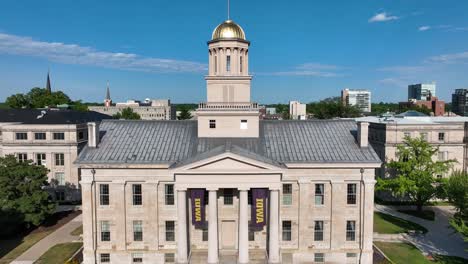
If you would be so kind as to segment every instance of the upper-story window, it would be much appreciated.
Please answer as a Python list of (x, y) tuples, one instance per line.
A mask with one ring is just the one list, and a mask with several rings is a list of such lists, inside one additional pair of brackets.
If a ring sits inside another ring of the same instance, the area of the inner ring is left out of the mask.
[(80, 140), (84, 139), (84, 131), (79, 131), (78, 134), (78, 139)]
[(427, 132), (423, 132), (421, 133), (420, 134), (421, 138), (426, 141), (428, 141), (428, 133)]
[(240, 71), (242, 74), (243, 70), (243, 56), (240, 56)]
[(109, 184), (101, 184), (99, 185), (100, 195), (100, 205), (109, 205)]
[(213, 129), (216, 128), (216, 120), (209, 120), (209, 128)]
[(357, 188), (357, 184), (347, 184), (347, 204), (356, 204)]
[(324, 184), (315, 184), (315, 204), (318, 205), (323, 205), (324, 203)]
[(132, 185), (133, 199), (133, 205), (142, 205), (142, 185), (140, 184), (134, 184)]
[(282, 222), (282, 240), (285, 241), (291, 241), (292, 239), (292, 225), (291, 221), (287, 220), (283, 221)]
[(292, 205), (292, 184), (283, 184), (283, 190), (282, 188), (283, 194), (283, 205)]
[(346, 226), (346, 241), (355, 241), (356, 237), (356, 233), (355, 235), (356, 230), (355, 229), (356, 225), (356, 221), (347, 221)]
[(46, 133), (42, 132), (37, 132), (39, 133), (35, 133), (35, 140), (46, 140)]
[(27, 153), (18, 153), (17, 156), (19, 162), (26, 162), (28, 159)]
[(231, 56), (229, 55), (227, 55), (226, 60), (226, 71), (229, 72), (231, 71)]
[(46, 154), (44, 153), (37, 153), (36, 156), (36, 164), (39, 165), (44, 165), (45, 167), (46, 163)]
[(174, 205), (174, 185), (172, 184), (166, 184), (165, 187), (165, 204), (168, 205)]
[(143, 222), (140, 220), (134, 220), (133, 223), (133, 233), (134, 241), (143, 241)]
[(314, 241), (323, 241), (324, 233), (324, 222), (322, 221), (315, 221), (314, 224)]
[(57, 132), (53, 133), (53, 139), (56, 140), (63, 140), (65, 139), (64, 134), (63, 132)]
[(58, 166), (64, 166), (64, 153), (55, 153), (55, 165)]
[(233, 189), (227, 188), (223, 190), (224, 204), (225, 205), (233, 205)]
[(16, 140), (26, 140), (28, 139), (27, 134), (26, 132), (19, 132), (17, 133), (16, 134)]
[(110, 225), (109, 221), (101, 221), (101, 241), (110, 241), (111, 237), (110, 230)]
[(166, 221), (165, 224), (165, 240), (168, 241), (175, 241), (175, 222), (173, 221)]
[(439, 132), (438, 135), (438, 140), (442, 142), (445, 141), (445, 133), (443, 132)]
[(248, 129), (248, 124), (247, 120), (241, 120), (240, 127), (240, 129), (244, 130)]

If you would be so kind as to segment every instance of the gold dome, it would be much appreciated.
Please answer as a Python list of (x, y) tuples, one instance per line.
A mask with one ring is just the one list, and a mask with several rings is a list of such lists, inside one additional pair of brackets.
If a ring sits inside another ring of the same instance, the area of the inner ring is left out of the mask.
[(243, 29), (237, 24), (231, 20), (227, 20), (222, 23), (216, 27), (212, 34), (212, 40), (231, 39), (237, 39), (246, 40), (245, 34)]

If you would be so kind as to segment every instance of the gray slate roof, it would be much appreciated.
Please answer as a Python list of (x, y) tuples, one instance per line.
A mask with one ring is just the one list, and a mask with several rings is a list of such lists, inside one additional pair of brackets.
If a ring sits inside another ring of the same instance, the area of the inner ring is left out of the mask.
[(140, 121), (104, 120), (101, 124), (101, 141), (98, 148), (85, 147), (78, 157), (77, 163), (86, 164), (103, 164), (107, 163), (122, 164), (169, 164), (173, 166), (180, 166), (226, 152), (234, 153), (277, 166), (281, 166), (285, 163), (316, 163), (381, 162), (372, 147), (360, 148), (355, 138), (357, 126), (355, 120), (295, 121), (260, 120), (260, 138), (197, 138), (197, 121)]

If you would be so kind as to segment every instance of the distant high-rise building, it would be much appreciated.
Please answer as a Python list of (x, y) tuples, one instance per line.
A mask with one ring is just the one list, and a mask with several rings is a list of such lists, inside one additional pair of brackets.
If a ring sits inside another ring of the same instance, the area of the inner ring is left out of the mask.
[(355, 106), (359, 108), (361, 112), (371, 112), (371, 92), (367, 90), (359, 90), (361, 89), (356, 90), (344, 89), (343, 91), (342, 89), (341, 97), (343, 104), (350, 106)]
[(452, 97), (452, 110), (455, 114), (464, 116), (468, 116), (468, 89), (456, 89), (454, 94), (453, 92)]
[(296, 120), (305, 120), (306, 118), (306, 104), (301, 104), (300, 102), (296, 101), (290, 101), (289, 104), (289, 108), (290, 118)]
[(436, 83), (434, 82), (430, 84), (421, 84), (423, 83), (417, 84), (413, 84), (408, 86), (408, 100), (414, 99), (417, 100), (422, 100), (429, 101), (431, 96), (436, 96)]

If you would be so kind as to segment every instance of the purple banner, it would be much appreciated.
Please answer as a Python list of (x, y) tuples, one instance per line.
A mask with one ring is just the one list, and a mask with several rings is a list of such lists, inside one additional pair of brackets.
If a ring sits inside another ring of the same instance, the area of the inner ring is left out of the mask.
[(266, 199), (268, 195), (268, 189), (265, 189), (255, 188), (251, 190), (252, 194), (251, 217), (251, 227), (253, 230), (258, 231), (262, 230), (264, 226), (266, 223), (266, 205), (267, 201)]
[(192, 219), (192, 223), (195, 227), (196, 228), (202, 228), (206, 227), (205, 214), (205, 189), (191, 189), (190, 192), (191, 197)]

